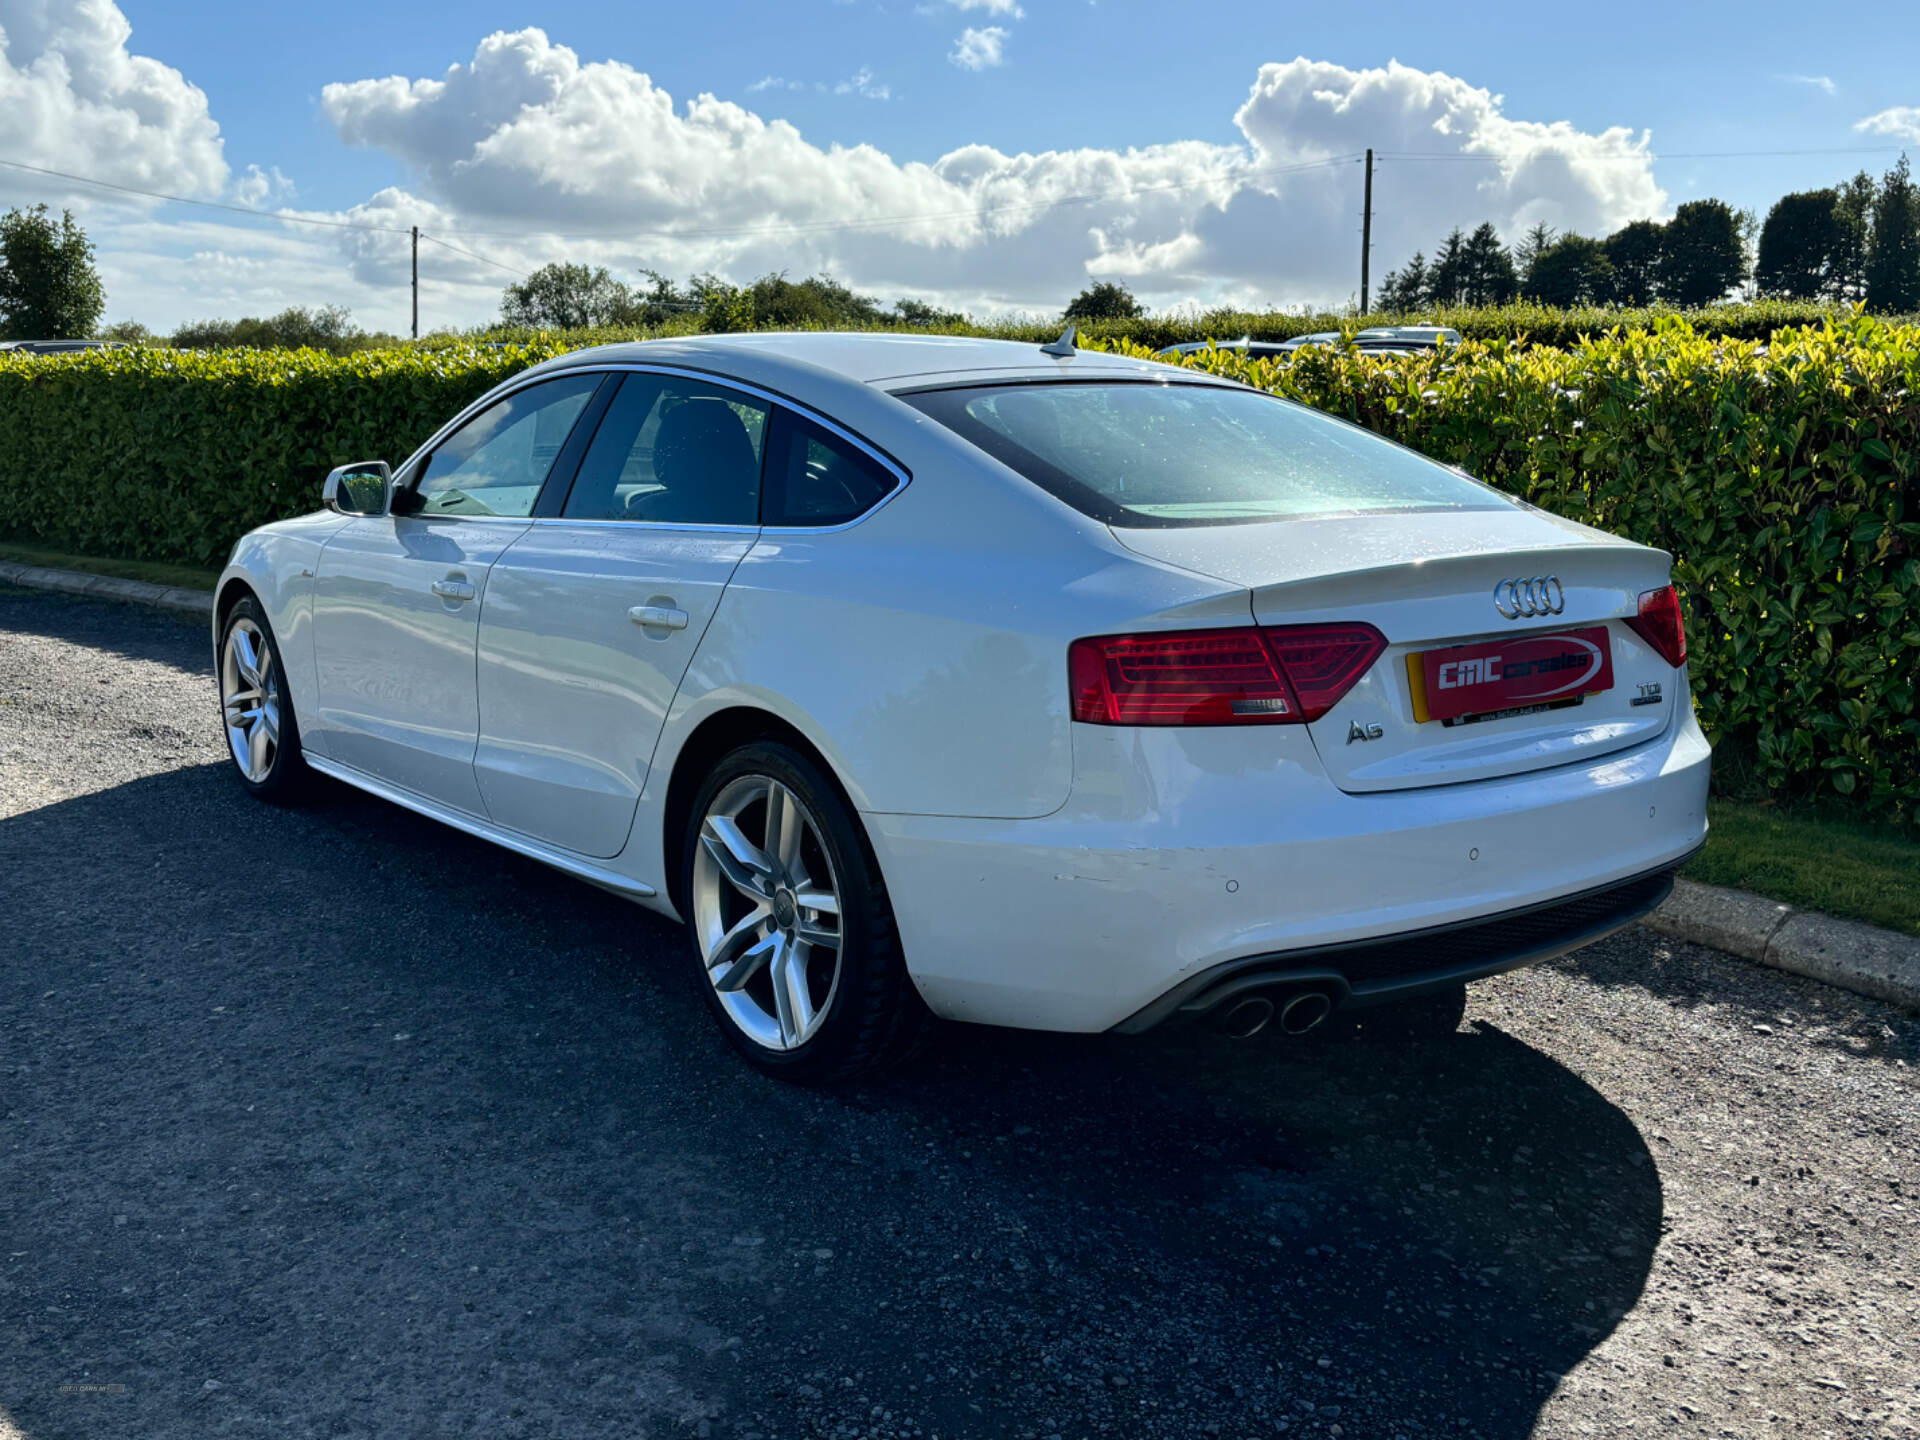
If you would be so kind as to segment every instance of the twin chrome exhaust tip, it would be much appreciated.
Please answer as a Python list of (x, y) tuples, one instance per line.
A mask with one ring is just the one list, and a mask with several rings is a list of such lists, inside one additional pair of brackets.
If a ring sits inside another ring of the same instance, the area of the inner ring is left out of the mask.
[(1211, 1018), (1214, 1025), (1229, 1038), (1246, 1039), (1257, 1034), (1277, 1017), (1280, 1030), (1290, 1035), (1303, 1035), (1315, 1028), (1332, 1012), (1333, 1002), (1327, 994), (1318, 990), (1304, 990), (1276, 999), (1266, 995), (1250, 995), (1229, 1003)]

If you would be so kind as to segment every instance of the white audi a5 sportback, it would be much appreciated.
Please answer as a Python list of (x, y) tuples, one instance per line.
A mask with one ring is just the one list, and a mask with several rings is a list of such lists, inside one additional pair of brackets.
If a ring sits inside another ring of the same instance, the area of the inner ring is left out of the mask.
[(314, 769), (688, 922), (701, 988), (727, 1036), (758, 1066), (792, 1078), (847, 1075), (904, 1054), (936, 1016), (1045, 1030), (1126, 1031), (1207, 1015), (1235, 1034), (1390, 1002), (1401, 1021), (1452, 1028), (1469, 980), (1576, 949), (1652, 909), (1703, 837), (1710, 751), (1692, 713), (1680, 610), (1666, 554), (1551, 516), (1343, 421), (1205, 374), (1055, 346), (897, 335), (763, 334), (622, 344), (576, 352), (516, 375), (458, 415), (395, 471), (376, 461), (334, 471), (320, 512), (264, 526), (241, 539), (219, 583), (214, 631), (224, 729), (243, 785), (275, 797)]

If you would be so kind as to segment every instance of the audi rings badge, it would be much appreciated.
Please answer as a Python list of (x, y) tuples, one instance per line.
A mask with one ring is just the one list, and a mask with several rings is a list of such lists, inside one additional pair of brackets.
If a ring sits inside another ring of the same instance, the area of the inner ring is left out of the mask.
[(1536, 576), (1503, 580), (1494, 587), (1493, 600), (1496, 608), (1502, 616), (1510, 620), (1561, 614), (1565, 608), (1565, 590), (1557, 576)]

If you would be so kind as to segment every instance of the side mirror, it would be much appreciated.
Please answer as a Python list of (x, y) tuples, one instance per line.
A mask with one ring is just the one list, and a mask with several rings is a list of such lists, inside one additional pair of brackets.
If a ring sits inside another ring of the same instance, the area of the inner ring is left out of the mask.
[(339, 514), (371, 516), (385, 514), (388, 509), (391, 469), (384, 460), (354, 463), (337, 467), (327, 475), (323, 488), (323, 505)]

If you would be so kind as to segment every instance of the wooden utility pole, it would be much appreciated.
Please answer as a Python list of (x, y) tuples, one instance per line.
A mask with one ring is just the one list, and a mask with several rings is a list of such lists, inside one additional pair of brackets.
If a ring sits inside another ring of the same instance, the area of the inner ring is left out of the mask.
[(1365, 170), (1360, 291), (1360, 313), (1363, 317), (1369, 311), (1371, 224), (1374, 150), (1367, 148), (1365, 155)]
[(411, 227), (412, 247), (412, 337), (416, 341), (419, 337), (419, 290), (418, 257), (419, 229), (417, 225)]

